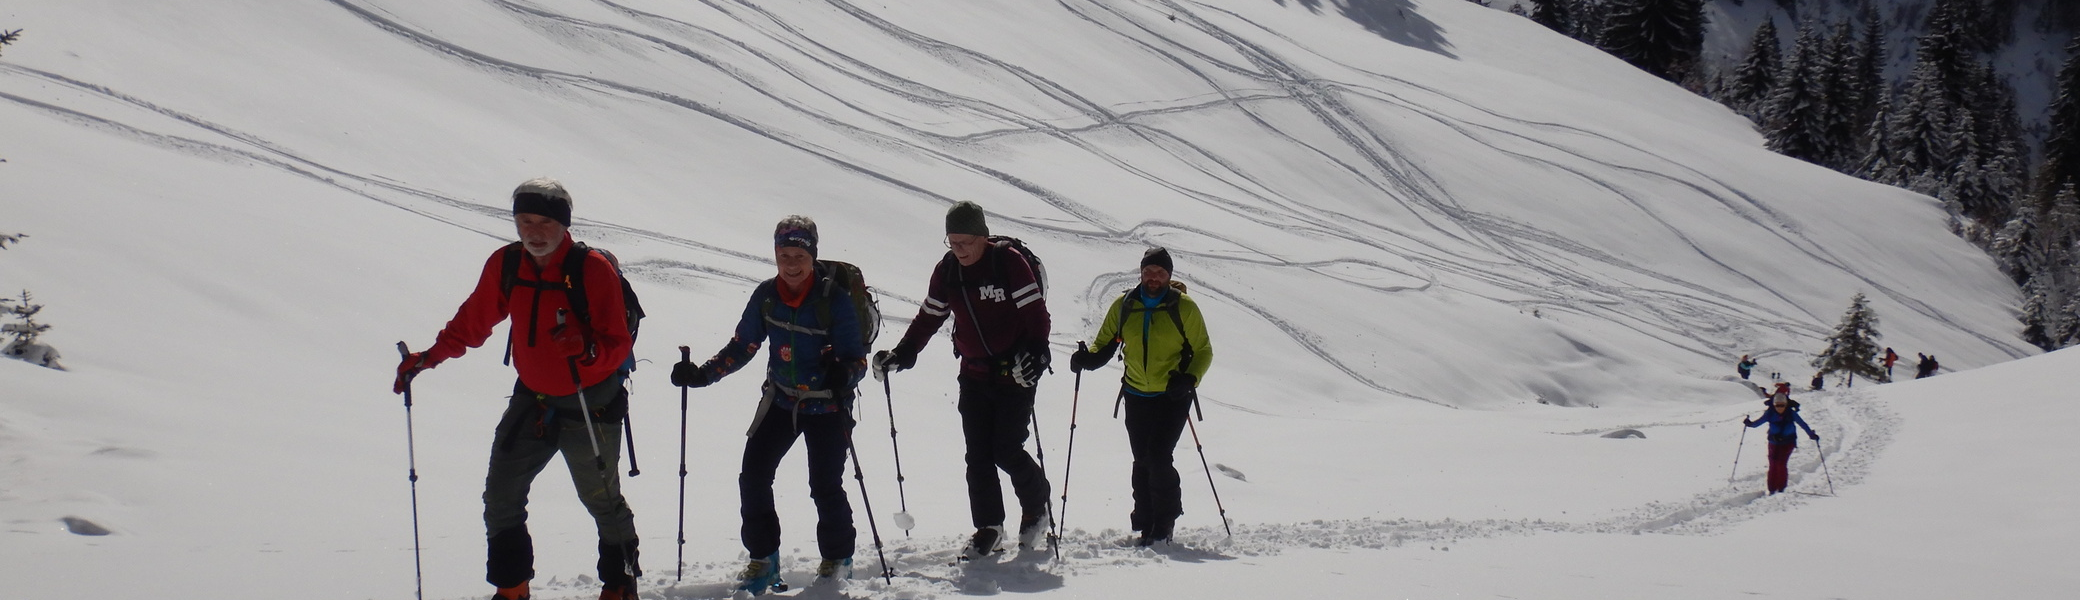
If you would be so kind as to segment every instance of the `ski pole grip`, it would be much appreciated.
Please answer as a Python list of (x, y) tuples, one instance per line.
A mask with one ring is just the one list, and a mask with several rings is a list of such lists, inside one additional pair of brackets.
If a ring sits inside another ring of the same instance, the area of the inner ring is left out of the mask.
[(690, 347), (682, 345), (678, 347), (682, 358), (682, 362), (690, 362)]
[(410, 353), (408, 349), (407, 343), (403, 341), (399, 341), (397, 344), (397, 348), (400, 354), (401, 358), (408, 357)]

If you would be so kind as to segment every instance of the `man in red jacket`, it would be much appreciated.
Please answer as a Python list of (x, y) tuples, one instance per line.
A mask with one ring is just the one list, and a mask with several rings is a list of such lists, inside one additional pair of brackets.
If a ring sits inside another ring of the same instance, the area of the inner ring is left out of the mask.
[(876, 354), (873, 365), (881, 374), (913, 368), (919, 354), (950, 316), (953, 321), (953, 353), (961, 360), (958, 404), (966, 445), (965, 464), (974, 533), (962, 556), (973, 559), (995, 554), (1006, 540), (1004, 503), (997, 471), (1007, 474), (1022, 510), (1018, 540), (1022, 550), (1034, 548), (1038, 538), (1051, 527), (1048, 502), (1049, 484), (1040, 466), (1023, 447), (1035, 402), (1037, 381), (1050, 365), (1050, 318), (1039, 279), (1029, 261), (1014, 248), (991, 241), (982, 207), (966, 201), (951, 206), (946, 219), (946, 244), (950, 250), (934, 268), (926, 298), (899, 345)]
[[(405, 356), (393, 389), (400, 394), (414, 375), (484, 344), (498, 323), (511, 319), (509, 334), (510, 360), (519, 375), (513, 394), (494, 436), (484, 494), (488, 546), (487, 581), (498, 588), (496, 600), (525, 600), (534, 573), (532, 543), (526, 524), (526, 499), (533, 480), (558, 453), (562, 454), (580, 498), (595, 520), (599, 538), (598, 575), (603, 584), (602, 600), (633, 599), (637, 540), (632, 513), (623, 497), (617, 476), (620, 424), (627, 413), (624, 364), (632, 346), (618, 272), (604, 254), (574, 243), (568, 232), (573, 207), (569, 193), (554, 179), (538, 178), (523, 183), (513, 192), (514, 220), (521, 240), (490, 254), (474, 289), (429, 349)], [(572, 295), (582, 290), (586, 315), (576, 315)]]

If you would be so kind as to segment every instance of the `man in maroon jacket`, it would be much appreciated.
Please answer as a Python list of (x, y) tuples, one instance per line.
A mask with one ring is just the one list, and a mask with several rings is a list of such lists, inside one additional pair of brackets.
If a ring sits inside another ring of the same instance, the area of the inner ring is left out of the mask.
[(1050, 485), (1040, 467), (1023, 447), (1034, 406), (1037, 380), (1048, 368), (1050, 319), (1038, 277), (1028, 260), (1015, 249), (990, 240), (982, 207), (966, 201), (955, 204), (945, 218), (949, 251), (932, 272), (928, 294), (910, 327), (897, 347), (877, 353), (873, 367), (882, 374), (914, 367), (917, 356), (950, 315), (953, 319), (953, 350), (961, 362), (958, 405), (966, 444), (965, 458), (974, 534), (963, 556), (977, 558), (998, 552), (1006, 536), (1003, 526), (1006, 517), (997, 469), (1008, 475), (1021, 508), (1020, 547), (1029, 550), (1050, 527), (1048, 499)]
[[(499, 323), (510, 319), (510, 359), (518, 374), (513, 395), (495, 433), (483, 497), (488, 541), (487, 581), (498, 588), (497, 600), (519, 600), (529, 597), (528, 584), (534, 574), (532, 543), (526, 524), (527, 495), (533, 480), (558, 453), (562, 454), (580, 498), (595, 520), (599, 537), (598, 575), (603, 584), (602, 600), (633, 599), (637, 540), (632, 513), (622, 495), (616, 473), (622, 420), (628, 412), (623, 367), (633, 346), (618, 272), (605, 255), (574, 243), (568, 232), (573, 204), (567, 191), (554, 179), (538, 178), (522, 183), (513, 193), (514, 217), (520, 240), (493, 253), (485, 263), (475, 288), (429, 349), (405, 356), (393, 389), (400, 394), (414, 375), (484, 344)], [(575, 315), (571, 296), (575, 288), (583, 291), (587, 315)], [(573, 286), (572, 267), (581, 272)]]

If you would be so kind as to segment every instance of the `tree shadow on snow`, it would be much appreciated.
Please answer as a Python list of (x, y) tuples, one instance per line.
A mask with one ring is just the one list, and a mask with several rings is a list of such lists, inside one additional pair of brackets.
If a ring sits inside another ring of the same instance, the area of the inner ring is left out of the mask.
[(1325, 4), (1333, 5), (1337, 12), (1380, 37), (1408, 46), (1457, 59), (1444, 37), (1440, 27), (1414, 10), (1411, 0), (1272, 0), (1282, 6), (1297, 4), (1317, 14), (1322, 13)]

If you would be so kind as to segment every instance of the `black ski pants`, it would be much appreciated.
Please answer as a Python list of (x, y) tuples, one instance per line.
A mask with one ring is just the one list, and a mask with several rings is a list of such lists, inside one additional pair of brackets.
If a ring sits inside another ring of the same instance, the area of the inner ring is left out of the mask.
[(1182, 511), (1180, 475), (1174, 466), (1174, 451), (1189, 418), (1191, 401), (1188, 395), (1141, 396), (1125, 390), (1125, 424), (1133, 459), (1131, 477), (1134, 505), (1130, 520), (1134, 531), (1152, 530), (1159, 534), (1167, 534)]
[(741, 540), (752, 558), (763, 558), (775, 554), (781, 545), (781, 526), (775, 503), (773, 487), (778, 466), (798, 437), (804, 438), (807, 455), (810, 495), (818, 511), (817, 540), (821, 559), (841, 559), (853, 556), (857, 536), (852, 511), (842, 480), (853, 421), (848, 413), (799, 414), (774, 405), (765, 411), (746, 442), (739, 476), (740, 512), (742, 517)]
[(1036, 389), (964, 376), (959, 381), (960, 393), (958, 403), (966, 445), (965, 460), (972, 521), (976, 529), (1004, 525), (1006, 516), (997, 470), (1008, 475), (1024, 516), (1046, 513), (1050, 486), (1041, 468), (1024, 448), (1036, 395)]
[(562, 454), (578, 496), (595, 521), (599, 542), (598, 576), (605, 585), (628, 584), (635, 569), (637, 537), (631, 511), (622, 494), (618, 474), (622, 416), (626, 414), (626, 391), (619, 376), (583, 390), (586, 405), (593, 409), (592, 435), (596, 435), (605, 470), (594, 458), (593, 437), (588, 435), (577, 395), (553, 396), (538, 394), (519, 382), (495, 433), (483, 495), (487, 542), (487, 582), (499, 587), (510, 587), (533, 579), (533, 545), (526, 525), (528, 496), (534, 479), (558, 453)]

